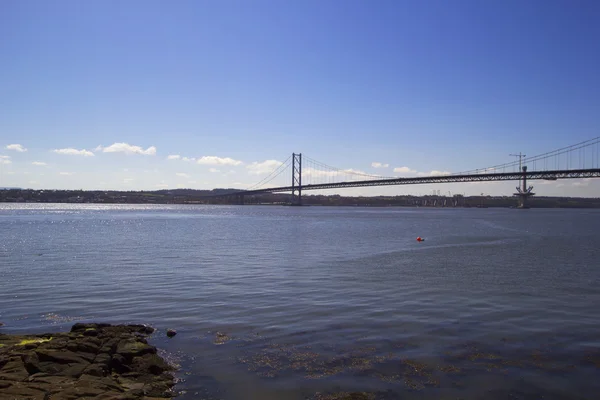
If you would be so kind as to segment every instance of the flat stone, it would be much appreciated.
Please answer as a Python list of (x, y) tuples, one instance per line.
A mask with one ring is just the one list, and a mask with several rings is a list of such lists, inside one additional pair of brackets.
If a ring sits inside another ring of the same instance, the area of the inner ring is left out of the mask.
[(88, 362), (83, 358), (79, 355), (71, 351), (67, 350), (49, 350), (37, 348), (36, 353), (40, 361), (48, 361), (60, 364), (71, 364), (82, 363), (87, 364)]
[(139, 356), (146, 354), (152, 354), (156, 353), (156, 348), (147, 344), (136, 341), (132, 339), (122, 339), (119, 343), (115, 352), (127, 358), (131, 359), (132, 357)]
[(94, 364), (102, 364), (108, 366), (110, 363), (111, 359), (111, 355), (107, 353), (101, 353), (97, 355), (93, 361)]
[(74, 378), (79, 378), (89, 366), (89, 364), (88, 364), (78, 363), (80, 364), (76, 364), (70, 365), (66, 368), (57, 373), (61, 376), (66, 376)]
[(90, 375), (100, 377), (106, 376), (108, 369), (106, 365), (100, 364), (89, 364), (91, 365), (87, 366), (83, 372), (83, 374), (88, 375)]
[(29, 374), (25, 367), (23, 362), (20, 357), (13, 357), (8, 360), (0, 371), (0, 379), (8, 380), (13, 381), (23, 381), (28, 378)]
[(2, 399), (12, 399), (43, 400), (46, 392), (35, 388), (28, 387), (27, 383), (17, 382), (6, 388), (2, 389)]
[(67, 349), (76, 352), (84, 352), (89, 353), (96, 354), (100, 351), (101, 342), (94, 338), (86, 338), (79, 340), (74, 340), (67, 344)]

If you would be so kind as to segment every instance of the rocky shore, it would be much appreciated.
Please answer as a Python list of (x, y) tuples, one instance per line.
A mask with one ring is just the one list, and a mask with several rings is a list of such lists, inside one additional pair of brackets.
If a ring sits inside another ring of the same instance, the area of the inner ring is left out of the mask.
[(173, 397), (172, 388), (174, 384), (173, 368), (157, 354), (157, 349), (147, 343), (145, 337), (153, 332), (153, 328), (142, 325), (78, 324), (73, 325), (70, 332), (35, 335), (8, 335), (0, 334), (0, 400), (64, 400), (81, 399), (114, 400), (155, 399)]

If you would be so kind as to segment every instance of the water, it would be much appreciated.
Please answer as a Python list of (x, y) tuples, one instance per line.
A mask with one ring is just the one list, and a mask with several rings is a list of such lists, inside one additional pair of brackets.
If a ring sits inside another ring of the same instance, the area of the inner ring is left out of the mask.
[[(440, 398), (593, 398), (600, 388), (597, 377), (600, 361), (600, 210), (558, 210), (361, 208), (248, 206), (171, 206), (42, 204), (1, 204), (0, 209), (0, 320), (6, 324), (2, 332), (41, 332), (66, 330), (76, 321), (101, 321), (115, 323), (147, 323), (159, 329), (151, 341), (180, 365), (180, 399), (305, 399), (318, 392), (369, 391), (383, 398), (435, 399)], [(175, 328), (179, 334), (169, 341), (164, 334), (167, 328)], [(427, 240), (418, 244), (417, 235)]]

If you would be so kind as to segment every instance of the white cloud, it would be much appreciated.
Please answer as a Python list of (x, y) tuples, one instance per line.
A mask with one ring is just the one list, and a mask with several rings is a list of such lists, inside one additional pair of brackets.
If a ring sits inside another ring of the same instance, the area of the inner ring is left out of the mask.
[(417, 173), (417, 171), (405, 166), (401, 167), (398, 167), (394, 168), (393, 172), (398, 173)]
[(160, 188), (167, 188), (170, 186), (167, 184), (163, 181), (162, 180), (160, 184), (156, 184), (155, 187)]
[(181, 156), (179, 155), (168, 155), (167, 160), (177, 160), (181, 158)]
[(88, 157), (90, 156), (94, 156), (94, 153), (85, 149), (77, 150), (79, 149), (69, 148), (65, 148), (61, 149), (58, 149), (52, 150), (54, 153), (66, 155), (76, 155)]
[(190, 175), (186, 173), (179, 172), (175, 174), (176, 176), (180, 177), (189, 178), (190, 176)]
[(408, 174), (415, 174), (422, 177), (429, 176), (438, 176), (451, 174), (451, 172), (447, 171), (442, 171), (434, 170), (427, 172), (418, 172), (418, 171), (405, 166), (401, 167), (398, 167), (393, 170), (395, 173)]
[(33, 164), (31, 165), (40, 166), (45, 166), (48, 164), (44, 162), (35, 161), (31, 163)]
[(26, 152), (27, 150), (25, 147), (20, 144), (9, 144), (11, 145), (7, 145), (5, 148), (9, 150), (13, 150), (19, 152)]
[(27, 183), (32, 184), (37, 184), (38, 182), (39, 181), (32, 180)]
[(351, 168), (350, 169), (342, 170), (342, 173), (359, 174), (374, 176), (376, 176), (377, 175), (369, 174), (367, 172), (360, 170), (355, 170)]
[(150, 146), (145, 151), (142, 147), (128, 144), (129, 143), (124, 143), (114, 143), (107, 147), (98, 146), (97, 150), (107, 153), (114, 153), (121, 152), (127, 154), (155, 155), (157, 150), (155, 146)]
[(60, 172), (59, 175), (68, 176), (74, 175), (74, 173), (70, 172)]
[(236, 166), (242, 164), (242, 161), (232, 159), (232, 158), (227, 157), (223, 158), (215, 156), (203, 156), (197, 160), (198, 165), (199, 164), (206, 165), (229, 165)]
[(253, 185), (251, 184), (239, 182), (233, 182), (233, 185), (236, 187), (249, 187)]
[(188, 181), (188, 184), (195, 184), (198, 182), (195, 180), (192, 180)]
[(4, 164), (7, 165), (12, 163), (11, 159), (10, 161), (10, 156), (8, 156), (0, 155), (0, 165)]
[(375, 168), (388, 168), (389, 166), (389, 164), (386, 164), (378, 162), (372, 162), (371, 166)]
[(302, 171), (302, 176), (327, 177), (331, 177), (338, 176), (339, 172), (337, 171), (330, 171), (320, 170), (312, 168), (308, 167), (310, 168), (303, 168)]
[(183, 161), (188, 162), (192, 162), (196, 160), (196, 159), (192, 157), (192, 158), (187, 157), (183, 157), (182, 160)]
[(433, 170), (429, 172), (419, 172), (418, 175), (423, 176), (437, 176), (448, 175), (452, 173), (448, 171), (443, 171)]
[(129, 183), (135, 180), (133, 179), (135, 178), (124, 178), (123, 181), (123, 183)]
[(214, 173), (220, 172), (219, 171), (219, 169), (213, 168), (209, 168), (209, 172)]
[(266, 160), (262, 162), (254, 162), (246, 166), (250, 174), (254, 174), (258, 175), (263, 174), (269, 174), (275, 169), (283, 164), (282, 162), (275, 160)]
[(368, 174), (364, 171), (352, 169), (353, 168), (342, 170), (321, 170), (310, 168), (302, 168), (302, 176), (325, 177), (341, 177), (346, 178), (348, 174), (356, 174), (369, 175), (364, 177), (356, 176), (356, 178), (363, 179), (367, 179), (370, 177), (376, 177), (379, 175)]

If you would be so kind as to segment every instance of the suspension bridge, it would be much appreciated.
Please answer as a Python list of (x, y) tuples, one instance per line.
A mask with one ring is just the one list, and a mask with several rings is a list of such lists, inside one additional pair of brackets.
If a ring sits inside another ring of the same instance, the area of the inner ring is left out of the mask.
[[(516, 155), (518, 160), (485, 168), (453, 173), (435, 172), (425, 176), (402, 177), (374, 175), (350, 169), (342, 169), (333, 167), (298, 153), (294, 153), (282, 162), (273, 161), (274, 167), (262, 180), (245, 190), (234, 191), (204, 197), (235, 197), (238, 204), (244, 204), (244, 197), (268, 193), (291, 193), (290, 205), (302, 205), (302, 195), (303, 191), (378, 186), (478, 182), (509, 181), (520, 181), (514, 194), (518, 199), (518, 208), (527, 208), (527, 199), (536, 193), (532, 192), (533, 186), (527, 186), (527, 180), (544, 180), (600, 178), (600, 136), (586, 141), (534, 156)], [(283, 178), (287, 183), (280, 183)]]

